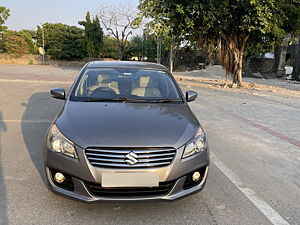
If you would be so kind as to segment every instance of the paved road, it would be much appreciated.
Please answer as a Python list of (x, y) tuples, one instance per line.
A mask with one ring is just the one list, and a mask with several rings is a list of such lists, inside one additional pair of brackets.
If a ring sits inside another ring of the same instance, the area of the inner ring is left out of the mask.
[[(42, 155), (41, 148), (47, 127), (61, 106), (63, 102), (49, 98), (48, 90), (55, 87), (67, 87), (78, 71), (59, 68), (35, 66), (16, 66), (0, 65), (0, 224), (110, 224), (259, 224), (300, 224), (300, 98), (272, 94), (257, 96), (213, 89), (192, 88), (199, 92), (199, 98), (190, 105), (207, 132), (212, 153), (212, 162), (206, 188), (200, 193), (175, 202), (125, 203), (109, 203), (87, 204), (67, 199), (53, 194), (47, 190), (43, 182), (44, 175), (42, 171)], [(183, 90), (189, 89), (183, 86)]]

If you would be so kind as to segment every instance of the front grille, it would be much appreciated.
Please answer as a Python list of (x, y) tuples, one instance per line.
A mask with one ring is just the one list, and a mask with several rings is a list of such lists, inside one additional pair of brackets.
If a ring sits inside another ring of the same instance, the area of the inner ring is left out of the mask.
[(149, 168), (166, 166), (170, 164), (174, 158), (176, 153), (176, 150), (172, 148), (111, 148), (100, 148), (90, 147), (85, 150), (85, 153), (89, 161), (92, 165), (96, 167), (117, 168)]
[(90, 182), (85, 182), (85, 184), (89, 192), (95, 196), (103, 197), (107, 196), (108, 197), (126, 197), (128, 196), (133, 197), (150, 196), (154, 196), (165, 195), (169, 193), (174, 185), (174, 181), (169, 181), (171, 182), (161, 182), (158, 187), (137, 187), (111, 188), (107, 188), (101, 187), (101, 184)]

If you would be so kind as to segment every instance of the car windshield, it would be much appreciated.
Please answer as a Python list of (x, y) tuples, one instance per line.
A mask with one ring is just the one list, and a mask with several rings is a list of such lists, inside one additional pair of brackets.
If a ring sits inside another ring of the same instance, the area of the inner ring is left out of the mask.
[(169, 74), (163, 71), (139, 69), (117, 68), (97, 68), (93, 69), (87, 69), (81, 77), (79, 81), (76, 85), (70, 99), (72, 101), (125, 101), (148, 102), (182, 102), (182, 98), (178, 89), (173, 80), (169, 75)]

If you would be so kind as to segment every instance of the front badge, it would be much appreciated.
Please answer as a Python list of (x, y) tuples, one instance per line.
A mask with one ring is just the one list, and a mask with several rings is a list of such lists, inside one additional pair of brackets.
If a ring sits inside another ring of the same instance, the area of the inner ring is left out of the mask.
[(127, 159), (124, 161), (130, 165), (136, 165), (134, 164), (138, 163), (138, 155), (137, 155), (132, 151), (130, 152), (126, 155), (125, 156)]

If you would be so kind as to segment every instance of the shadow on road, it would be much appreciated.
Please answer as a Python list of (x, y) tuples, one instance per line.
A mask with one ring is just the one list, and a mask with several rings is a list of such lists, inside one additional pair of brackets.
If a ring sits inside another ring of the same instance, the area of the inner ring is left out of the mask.
[(3, 116), (1, 111), (0, 113), (0, 224), (8, 224), (7, 212), (6, 192), (5, 188), (6, 189), (4, 181), (3, 167), (2, 164), (3, 163), (2, 156), (2, 150), (1, 140), (2, 132), (6, 132), (7, 128), (6, 124), (3, 120)]
[(63, 101), (56, 101), (51, 98), (48, 92), (41, 92), (35, 93), (29, 98), (29, 102), (20, 104), (27, 108), (26, 109), (23, 115), (22, 120), (22, 133), (26, 148), (33, 163), (40, 175), (44, 183), (45, 183), (44, 177), (45, 179), (43, 164), (43, 150), (44, 138), (47, 130), (51, 122), (59, 110), (63, 103)]

